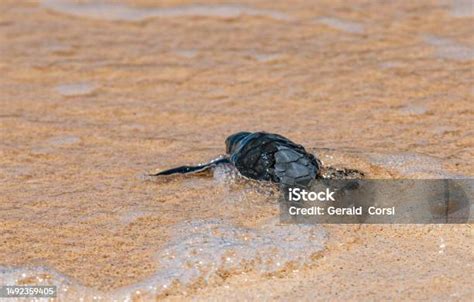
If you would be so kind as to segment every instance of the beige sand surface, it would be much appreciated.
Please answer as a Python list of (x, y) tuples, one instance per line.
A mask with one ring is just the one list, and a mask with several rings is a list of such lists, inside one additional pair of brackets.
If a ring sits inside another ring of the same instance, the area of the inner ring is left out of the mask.
[[(58, 1), (0, 1), (0, 266), (15, 267), (45, 266), (84, 286), (107, 292), (145, 280), (160, 268), (155, 254), (174, 237), (173, 225), (192, 219), (224, 218), (238, 226), (255, 227), (278, 215), (274, 191), (258, 184), (218, 177), (179, 177), (162, 180), (145, 179), (142, 173), (186, 163), (202, 162), (223, 153), (225, 136), (241, 130), (278, 132), (304, 145), (321, 157), (325, 164), (360, 169), (370, 178), (474, 176), (474, 115), (472, 78), (474, 42), (472, 8), (457, 1), (392, 1), (383, 5), (372, 1), (245, 1), (236, 7), (214, 1), (201, 1), (208, 6), (198, 9), (187, 1), (109, 1), (98, 14), (97, 7), (58, 5)], [(209, 282), (163, 292), (173, 299), (255, 300), (290, 300), (296, 297), (308, 300), (473, 300), (473, 234), (471, 225), (433, 226), (339, 226), (324, 226), (328, 235), (327, 249), (312, 256), (310, 265), (267, 275), (253, 270), (220, 276)]]

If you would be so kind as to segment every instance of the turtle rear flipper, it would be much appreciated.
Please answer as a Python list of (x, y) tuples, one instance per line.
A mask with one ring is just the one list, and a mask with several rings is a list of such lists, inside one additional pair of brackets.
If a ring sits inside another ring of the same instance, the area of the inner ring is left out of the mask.
[(149, 174), (149, 176), (160, 176), (176, 174), (180, 174), (197, 173), (205, 171), (219, 164), (229, 163), (229, 159), (227, 158), (218, 158), (204, 164), (193, 166), (182, 166), (173, 168), (159, 172), (155, 174)]
[(291, 149), (285, 146), (281, 147), (278, 147), (278, 151), (275, 154), (275, 168), (274, 173), (279, 179), (280, 184), (286, 186), (299, 186), (308, 187), (310, 184), (318, 175), (319, 168), (320, 164), (311, 154), (303, 153), (299, 150)]

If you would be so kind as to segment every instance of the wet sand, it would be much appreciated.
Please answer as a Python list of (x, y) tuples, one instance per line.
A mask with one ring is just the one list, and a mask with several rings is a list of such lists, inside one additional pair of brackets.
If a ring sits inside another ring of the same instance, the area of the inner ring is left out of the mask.
[[(0, 108), (0, 282), (38, 283), (49, 282), (68, 286), (62, 300), (103, 296), (105, 300), (133, 296), (147, 300), (155, 298), (236, 300), (262, 298), (285, 300), (292, 298), (329, 300), (382, 299), (415, 299), (472, 300), (474, 290), (469, 278), (474, 274), (472, 225), (430, 226), (367, 226), (335, 225), (295, 230), (278, 225), (277, 193), (270, 187), (240, 180), (223, 168), (208, 176), (154, 180), (142, 176), (147, 172), (182, 164), (203, 162), (224, 152), (224, 139), (233, 132), (262, 130), (283, 134), (319, 155), (325, 165), (360, 169), (370, 178), (433, 178), (474, 176), (474, 116), (472, 78), (473, 62), (472, 8), (460, 1), (401, 1), (378, 5), (368, 1), (347, 2), (277, 1), (241, 2), (238, 6), (208, 1), (201, 7), (186, 1), (164, 1), (159, 8), (154, 1), (115, 1), (97, 6), (88, 1), (70, 6), (69, 1), (2, 1), (0, 15)], [(167, 262), (165, 252), (186, 256), (190, 246), (197, 249), (196, 259), (205, 261), (202, 267), (186, 258)], [(266, 243), (297, 231), (294, 241), (273, 245)], [(186, 228), (195, 228), (196, 236), (187, 241)], [(228, 249), (226, 243), (246, 247), (245, 251)], [(211, 259), (211, 254), (225, 251), (219, 258)], [(311, 239), (314, 245), (297, 244)], [(198, 251), (204, 245), (209, 253)], [(249, 239), (238, 237), (248, 233)]]

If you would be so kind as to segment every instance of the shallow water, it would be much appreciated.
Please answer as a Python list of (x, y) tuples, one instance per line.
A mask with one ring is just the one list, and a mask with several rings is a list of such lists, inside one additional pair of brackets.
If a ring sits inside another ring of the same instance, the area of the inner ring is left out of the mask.
[(140, 297), (149, 299), (163, 295), (167, 292), (176, 288), (183, 290), (197, 283), (211, 284), (218, 281), (222, 275), (238, 274), (251, 271), (263, 274), (270, 274), (289, 269), (296, 270), (306, 263), (310, 263), (315, 255), (323, 250), (326, 237), (322, 227), (293, 225), (279, 225), (276, 218), (256, 229), (237, 227), (221, 219), (193, 220), (173, 226), (174, 238), (155, 254), (155, 259), (159, 268), (153, 275), (138, 283), (106, 292), (82, 286), (78, 282), (48, 268), (43, 267), (21, 268), (12, 268), (0, 267), (0, 284), (20, 284), (25, 283), (39, 285), (55, 285), (58, 289), (58, 298), (62, 300), (75, 299), (93, 300), (107, 299), (117, 299), (125, 301), (129, 301)]
[(441, 179), (462, 178), (466, 177), (465, 175), (452, 173), (443, 168), (442, 161), (436, 158), (420, 154), (410, 153), (401, 153), (397, 154), (371, 154), (369, 157), (373, 163), (387, 169), (394, 170), (401, 174), (404, 178), (417, 179), (415, 178), (426, 179), (437, 178)]
[(452, 10), (452, 15), (456, 17), (469, 17), (474, 15), (474, 2), (471, 0), (451, 0)]
[[(50, 285), (58, 286), (60, 300), (80, 299), (91, 300), (101, 299), (127, 301), (139, 298), (149, 300), (171, 294), (191, 292), (204, 285), (209, 286), (221, 284), (223, 278), (249, 273), (263, 277), (299, 271), (312, 264), (325, 249), (328, 235), (323, 226), (307, 225), (280, 225), (278, 217), (278, 194), (273, 187), (241, 179), (232, 167), (224, 165), (216, 168), (211, 175), (202, 177), (173, 177), (162, 180), (144, 177), (136, 178), (134, 186), (123, 186), (127, 193), (120, 193), (118, 198), (111, 197), (116, 205), (98, 203), (100, 210), (93, 204), (82, 204), (90, 198), (100, 198), (105, 192), (118, 189), (119, 184), (95, 183), (94, 187), (49, 194), (49, 200), (56, 204), (61, 215), (53, 220), (43, 211), (33, 210), (27, 218), (24, 214), (13, 212), (7, 223), (15, 223), (16, 219), (34, 219), (38, 226), (35, 230), (30, 230), (24, 236), (40, 237), (54, 229), (64, 238), (51, 241), (37, 242), (36, 249), (51, 249), (51, 244), (61, 249), (62, 256), (58, 251), (47, 257), (58, 262), (54, 265), (38, 264), (38, 260), (26, 266), (3, 267), (0, 271), (0, 283)], [(440, 161), (430, 157), (417, 154), (359, 154), (354, 157), (367, 158), (362, 164), (350, 159), (355, 155), (319, 150), (319, 154), (325, 163), (338, 165), (342, 162), (361, 169), (370, 175), (384, 177), (377, 169), (382, 169), (408, 178), (433, 178), (460, 177), (444, 170)], [(88, 257), (74, 265), (66, 256), (75, 254)], [(90, 225), (92, 229), (86, 228), (81, 235), (67, 230), (81, 225)], [(72, 211), (83, 207), (81, 215), (77, 216), (62, 206), (62, 202), (69, 202), (68, 208)], [(134, 277), (126, 282), (121, 281), (128, 270)], [(48, 140), (62, 142), (68, 138), (58, 137)], [(141, 194), (132, 188), (137, 185), (141, 186)], [(96, 250), (89, 256), (84, 256), (91, 252), (90, 248)], [(35, 200), (27, 201), (21, 203), (27, 205)], [(128, 255), (127, 261), (123, 257), (125, 251)], [(160, 191), (158, 199), (152, 198)], [(90, 232), (97, 233), (92, 238)], [(112, 251), (112, 245), (118, 250)], [(82, 261), (90, 262), (87, 266)]]
[[(291, 300), (295, 284), (324, 299), (329, 289), (354, 298), (357, 290), (371, 288), (376, 300), (388, 300), (381, 288), (402, 292), (393, 285), (393, 272), (404, 272), (405, 289), (421, 300), (428, 298), (416, 291), (441, 292), (440, 301), (454, 293), (433, 280), (446, 275), (456, 295), (465, 294), (464, 265), (470, 259), (466, 247), (468, 228), (428, 226), (418, 229), (341, 226), (287, 226), (278, 224), (277, 192), (270, 186), (241, 179), (230, 166), (222, 166), (209, 175), (155, 179), (143, 176), (148, 172), (212, 159), (224, 152), (224, 140), (231, 132), (262, 130), (283, 134), (317, 155), (328, 166), (358, 169), (370, 178), (421, 178), (472, 177), (474, 173), (472, 58), (472, 20), (458, 15), (456, 1), (443, 4), (422, 1), (389, 3), (380, 6), (363, 0), (341, 6), (331, 1), (263, 2), (236, 5), (205, 1), (200, 5), (171, 1), (159, 6), (154, 1), (69, 1), (47, 0), (36, 3), (2, 2), (2, 74), (1, 91), (0, 136), (0, 228), (0, 282), (53, 283), (61, 287), (63, 300), (99, 297), (123, 299), (141, 295), (146, 301), (169, 294), (178, 296), (200, 294), (237, 282), (229, 291), (258, 287), (257, 293), (279, 292), (275, 299)], [(436, 268), (427, 273), (425, 266)]]
[(272, 10), (257, 9), (244, 6), (231, 4), (207, 5), (203, 4), (197, 5), (191, 5), (163, 8), (138, 8), (116, 3), (112, 3), (100, 1), (90, 1), (82, 3), (78, 3), (67, 0), (42, 0), (41, 3), (45, 8), (59, 12), (81, 17), (97, 18), (98, 19), (116, 21), (133, 21), (131, 22), (142, 21), (151, 18), (197, 17), (237, 18), (243, 15), (274, 18), (272, 19), (289, 21), (290, 17), (284, 13)]

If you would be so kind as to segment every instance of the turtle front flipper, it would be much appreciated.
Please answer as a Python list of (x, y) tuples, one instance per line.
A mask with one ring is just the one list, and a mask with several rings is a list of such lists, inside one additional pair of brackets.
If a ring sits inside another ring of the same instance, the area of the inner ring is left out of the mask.
[(149, 174), (149, 176), (160, 176), (165, 175), (180, 174), (197, 173), (205, 171), (219, 164), (229, 163), (229, 159), (227, 157), (215, 159), (207, 163), (194, 166), (182, 166), (173, 168), (159, 172), (155, 174)]
[(318, 175), (321, 163), (311, 154), (283, 146), (277, 146), (278, 150), (275, 154), (275, 163), (273, 172), (278, 178), (281, 185), (286, 186), (296, 186), (309, 187), (311, 183)]

